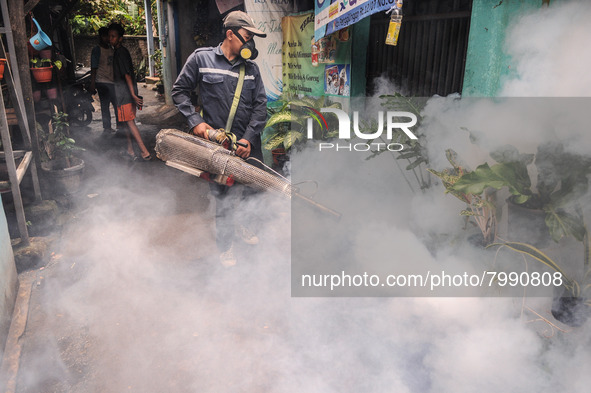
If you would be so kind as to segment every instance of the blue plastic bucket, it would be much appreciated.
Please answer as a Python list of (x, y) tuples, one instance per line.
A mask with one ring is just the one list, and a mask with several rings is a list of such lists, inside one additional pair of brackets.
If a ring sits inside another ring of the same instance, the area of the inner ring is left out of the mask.
[(40, 26), (36, 20), (33, 17), (32, 20), (36, 25), (38, 30), (37, 34), (31, 37), (29, 41), (33, 48), (39, 51), (44, 49), (52, 45), (50, 38), (41, 30)]

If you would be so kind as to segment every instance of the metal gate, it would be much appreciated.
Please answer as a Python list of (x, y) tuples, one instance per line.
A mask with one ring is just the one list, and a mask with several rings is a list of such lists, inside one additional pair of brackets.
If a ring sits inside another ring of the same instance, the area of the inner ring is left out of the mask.
[(443, 96), (453, 93), (461, 93), (462, 87), (469, 30), (471, 1), (453, 8), (451, 12), (417, 15), (404, 15), (397, 46), (386, 45), (385, 41), (390, 17), (381, 12), (371, 17), (369, 46), (368, 50), (367, 77), (368, 94), (373, 94), (376, 89), (374, 81), (376, 77), (384, 77), (395, 83), (401, 94), (412, 96), (431, 96), (437, 94)]

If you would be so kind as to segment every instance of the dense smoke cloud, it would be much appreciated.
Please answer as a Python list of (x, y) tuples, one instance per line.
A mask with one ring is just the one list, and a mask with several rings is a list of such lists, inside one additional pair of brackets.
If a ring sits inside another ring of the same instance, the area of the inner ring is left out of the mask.
[(588, 43), (588, 38), (591, 34), (591, 27), (588, 22), (591, 15), (591, 6), (584, 0), (552, 2), (550, 7), (539, 9), (513, 22), (508, 32), (505, 47), (512, 60), (513, 72), (504, 83), (499, 96), (538, 97), (588, 97), (591, 93), (591, 74), (587, 71), (591, 60), (591, 48)]
[[(289, 211), (284, 201), (265, 196), (253, 198), (245, 208), (259, 210), (263, 219), (258, 235), (262, 243), (255, 248), (244, 245), (238, 247), (238, 266), (226, 270), (219, 265), (213, 234), (213, 211), (206, 183), (162, 167), (150, 177), (115, 172), (87, 187), (88, 194), (100, 190), (100, 197), (65, 233), (56, 275), (46, 277), (43, 290), (48, 340), (38, 340), (38, 364), (21, 364), (20, 379), (23, 391), (37, 392), (50, 385), (56, 391), (97, 392), (312, 392), (587, 392), (591, 377), (586, 371), (591, 363), (591, 331), (588, 324), (574, 330), (555, 321), (550, 314), (551, 298), (296, 298), (290, 294), (290, 245), (306, 248), (293, 238)], [(332, 232), (320, 234), (327, 242), (325, 259), (356, 261), (362, 269), (375, 258), (396, 261), (406, 270), (441, 267), (469, 270), (491, 256), (468, 245), (453, 243), (454, 236), (466, 236), (459, 212), (464, 205), (435, 185), (424, 193), (410, 190), (389, 153), (367, 161), (367, 154), (329, 153), (317, 162), (314, 148), (294, 153), (292, 160), (293, 181), (316, 180), (318, 191), (301, 184), (302, 191), (343, 214), (341, 222), (328, 225)], [(513, 23), (507, 38), (507, 49), (516, 61), (518, 76), (506, 82), (503, 91), (506, 96), (586, 96), (591, 90), (588, 55), (590, 5), (584, 2), (554, 3)], [(426, 108), (424, 129), (431, 167), (441, 169), (448, 165), (443, 150), (452, 146), (470, 166), (489, 160), (489, 150), (509, 142), (524, 152), (534, 152), (538, 142), (561, 137), (574, 150), (589, 152), (588, 127), (579, 119), (563, 128), (548, 128), (549, 119), (515, 111), (510, 102), (472, 101), (451, 97), (431, 99)], [(490, 128), (500, 116), (512, 127)], [(305, 207), (298, 211), (318, 219), (322, 214)], [(97, 162), (109, 169), (108, 159), (96, 157)], [(393, 266), (381, 263), (385, 272)], [(83, 346), (70, 344), (81, 339)]]

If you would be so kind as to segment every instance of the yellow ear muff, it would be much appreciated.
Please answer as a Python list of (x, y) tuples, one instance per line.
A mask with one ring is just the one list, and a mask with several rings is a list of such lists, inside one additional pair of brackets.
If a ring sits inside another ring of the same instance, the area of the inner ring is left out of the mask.
[(240, 50), (240, 54), (243, 59), (250, 59), (252, 55), (252, 51), (248, 48), (243, 48)]

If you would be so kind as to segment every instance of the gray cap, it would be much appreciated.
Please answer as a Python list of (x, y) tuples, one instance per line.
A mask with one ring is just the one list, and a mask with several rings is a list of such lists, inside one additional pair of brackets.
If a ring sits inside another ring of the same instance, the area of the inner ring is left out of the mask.
[(266, 33), (263, 32), (255, 27), (254, 20), (246, 13), (242, 11), (233, 11), (228, 14), (224, 19), (224, 23), (223, 25), (224, 29), (236, 27), (237, 28), (243, 28), (257, 36), (266, 37)]

